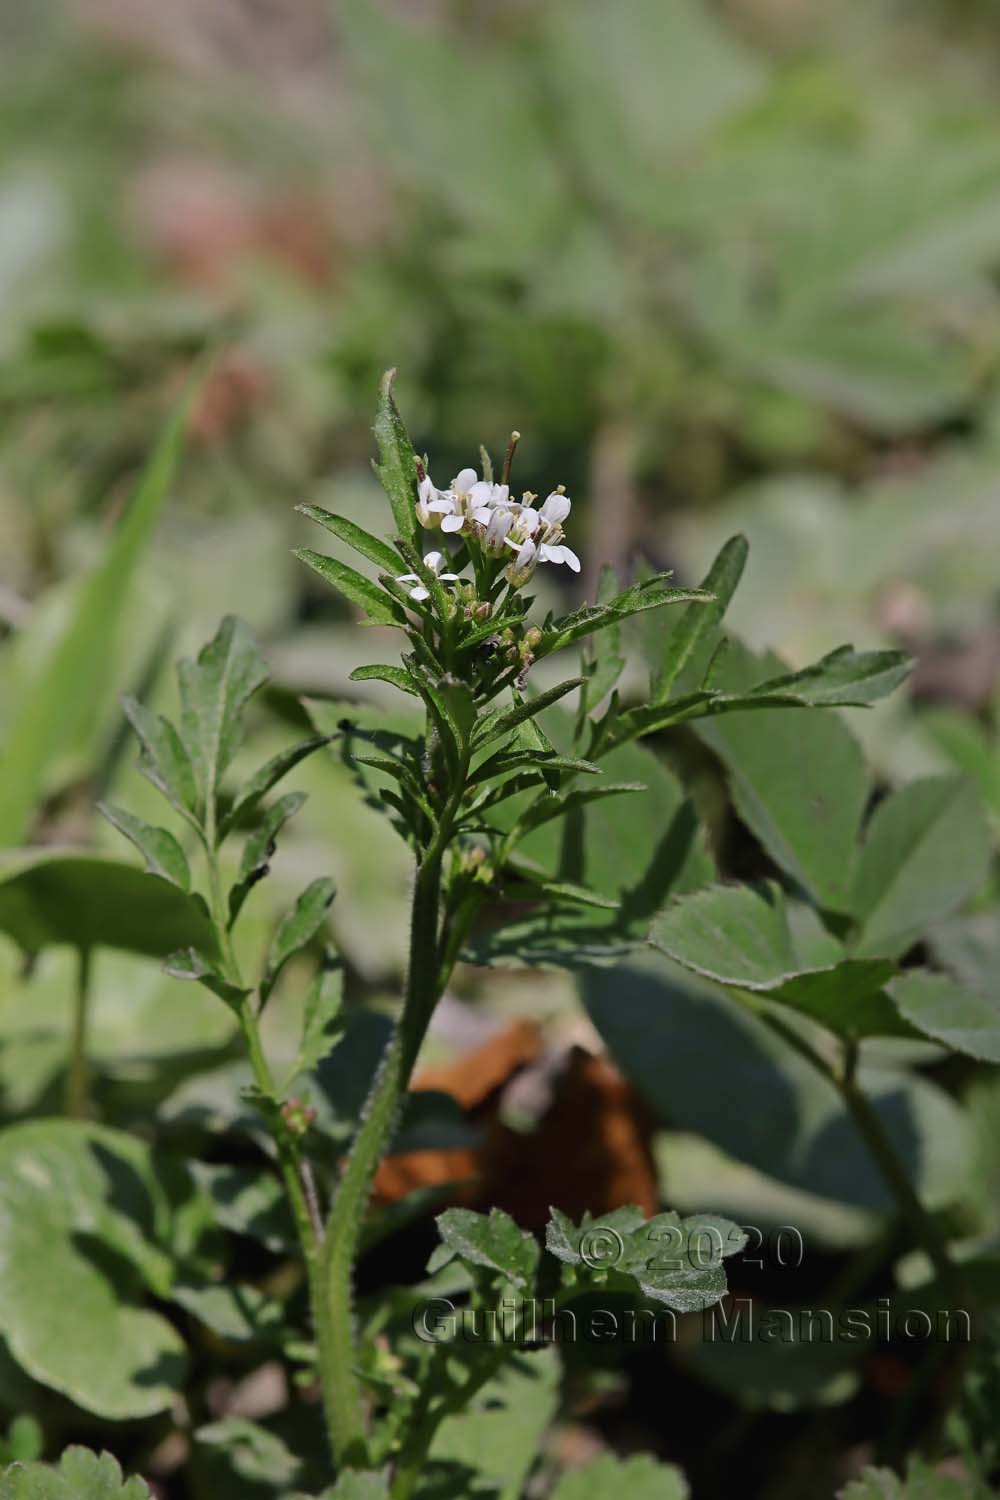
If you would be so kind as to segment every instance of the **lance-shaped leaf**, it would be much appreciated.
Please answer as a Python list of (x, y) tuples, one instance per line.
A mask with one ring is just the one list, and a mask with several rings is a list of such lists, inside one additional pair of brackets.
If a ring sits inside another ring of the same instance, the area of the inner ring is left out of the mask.
[(677, 679), (689, 668), (694, 668), (694, 676), (701, 677), (697, 666), (706, 667), (718, 639), (720, 625), (744, 570), (749, 548), (746, 538), (737, 534), (724, 544), (702, 583), (702, 589), (712, 597), (710, 602), (689, 605), (669, 630), (661, 662), (651, 690), (651, 701), (664, 702), (669, 696)]
[(133, 498), (97, 567), (82, 581), (73, 610), (45, 664), (32, 683), (32, 690), (19, 707), (0, 754), (0, 846), (11, 847), (24, 841), (39, 796), (47, 790), (47, 775), (61, 751), (86, 739), (97, 726), (104, 707), (114, 690), (119, 660), (118, 646), (125, 616), (123, 606), (169, 490), (183, 446), (188, 408), (194, 391), (193, 385), (175, 408), (140, 479)]
[(215, 637), (200, 650), (197, 661), (183, 660), (177, 668), (182, 701), (182, 734), (194, 768), (204, 816), (213, 818), (222, 778), (241, 743), (243, 734), (242, 714), (248, 700), (269, 676), (248, 625), (233, 615), (225, 617)]
[(150, 1492), (145, 1482), (139, 1477), (124, 1479), (120, 1465), (110, 1453), (103, 1452), (99, 1455), (80, 1446), (71, 1446), (64, 1451), (57, 1466), (38, 1462), (16, 1463), (5, 1470), (0, 1480), (0, 1500), (149, 1500)]
[(133, 864), (85, 853), (45, 850), (30, 850), (0, 857), (0, 930), (8, 933), (26, 952), (38, 952), (53, 944), (68, 944), (78, 948), (111, 947), (161, 958), (176, 947), (194, 944), (210, 953), (215, 951), (215, 936), (204, 902), (157, 876), (147, 874)]
[[(616, 620), (587, 640), (584, 650), (584, 666), (585, 680), (580, 697), (580, 719), (600, 703), (616, 684), (625, 666), (625, 659), (621, 652), (621, 632), (620, 623)], [(618, 583), (615, 571), (610, 564), (603, 564), (599, 580), (597, 604), (605, 604), (615, 597)]]
[(915, 1029), (954, 1050), (991, 1063), (1000, 1063), (1000, 1009), (995, 986), (981, 991), (965, 987), (949, 976), (924, 970), (910, 969), (891, 982), (889, 992), (901, 1015)]
[(335, 896), (335, 883), (327, 878), (319, 878), (311, 883), (300, 895), (291, 911), (283, 917), (272, 939), (260, 988), (262, 1006), (266, 1002), (286, 962), (313, 939), (324, 923), (327, 911)]
[(265, 763), (238, 792), (226, 816), (220, 820), (220, 840), (228, 835), (232, 830), (289, 771), (310, 754), (330, 743), (332, 736), (321, 735), (302, 742), (279, 752)]
[(375, 471), (390, 502), (397, 532), (402, 539), (414, 546), (418, 545), (419, 529), (415, 508), (416, 500), (417, 472), (416, 459), (406, 430), (397, 408), (392, 387), (396, 370), (390, 369), (382, 378), (374, 432), (379, 450), (379, 461), (375, 466)]
[(405, 615), (399, 605), (378, 585), (347, 565), (329, 556), (307, 549), (296, 549), (294, 555), (317, 573), (344, 597), (364, 611), (372, 624), (405, 624)]
[(582, 607), (571, 614), (546, 624), (541, 641), (534, 649), (536, 660), (546, 656), (594, 633), (644, 611), (671, 604), (711, 602), (711, 596), (699, 590), (665, 587), (663, 579), (672, 575), (656, 575), (633, 586), (605, 603)]
[(198, 793), (194, 770), (188, 752), (174, 726), (169, 720), (145, 707), (134, 698), (127, 696), (122, 700), (123, 710), (141, 744), (140, 770), (181, 814), (194, 822), (198, 804)]
[(779, 887), (715, 886), (676, 901), (652, 924), (651, 943), (686, 968), (729, 988), (756, 993), (800, 1011), (845, 1037), (904, 1034), (909, 1031), (882, 990), (896, 970), (892, 960), (848, 958), (838, 942), (820, 929), (806, 909), (799, 910), (800, 932), (793, 933), (786, 904)]
[(461, 1208), (452, 1208), (438, 1216), (436, 1222), (442, 1243), (433, 1253), (428, 1269), (435, 1271), (456, 1257), (468, 1264), (498, 1273), (521, 1290), (526, 1291), (533, 1285), (539, 1258), (538, 1245), (530, 1234), (520, 1229), (510, 1215), (494, 1207), (488, 1215)]
[(418, 695), (410, 674), (405, 668), (384, 664), (371, 664), (354, 669), (350, 675), (350, 681), (364, 681), (375, 680), (385, 682), (411, 695)]
[(287, 1075), (284, 1087), (287, 1089), (299, 1074), (311, 1072), (332, 1050), (344, 1033), (345, 1025), (343, 1014), (343, 970), (338, 964), (330, 963), (322, 968), (313, 980), (307, 995), (304, 1009), (302, 1035), (296, 1057)]
[(526, 835), (549, 821), (602, 798), (646, 791), (646, 784), (638, 782), (603, 782), (595, 785), (572, 789), (564, 794), (554, 794), (548, 797), (539, 797), (519, 820), (518, 827), (521, 835)]
[(987, 816), (973, 786), (960, 776), (922, 778), (895, 791), (878, 806), (870, 822), (854, 881), (851, 908), (861, 928), (854, 949), (859, 954), (897, 956), (905, 952), (931, 923), (938, 923), (954, 913), (986, 880), (992, 851)]
[(585, 679), (578, 677), (567, 680), (548, 689), (534, 697), (517, 701), (514, 706), (505, 710), (494, 711), (481, 720), (476, 735), (477, 744), (481, 746), (491, 740), (509, 732), (544, 711), (583, 683)]
[(149, 872), (171, 882), (185, 892), (189, 891), (191, 880), (189, 864), (181, 846), (169, 831), (151, 825), (114, 804), (99, 802), (97, 807), (104, 817), (138, 848), (145, 860)]
[(264, 811), (258, 824), (246, 840), (236, 882), (229, 892), (229, 926), (234, 923), (251, 888), (267, 874), (270, 860), (275, 850), (277, 836), (283, 826), (302, 806), (307, 799), (303, 792), (285, 794)]
[(182, 980), (199, 982), (236, 1011), (241, 1001), (250, 991), (235, 985), (227, 979), (213, 959), (193, 946), (171, 953), (164, 961), (163, 969), (170, 977)]
[(373, 536), (362, 528), (346, 518), (316, 506), (304, 504), (295, 508), (348, 544), (383, 572), (393, 575), (400, 570), (400, 555), (388, 544)]

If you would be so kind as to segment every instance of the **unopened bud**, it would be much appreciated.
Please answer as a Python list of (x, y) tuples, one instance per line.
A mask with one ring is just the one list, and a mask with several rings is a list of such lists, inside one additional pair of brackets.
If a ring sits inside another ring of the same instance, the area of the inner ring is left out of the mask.
[(489, 601), (480, 601), (473, 611), (474, 616), (478, 621), (483, 621), (489, 618), (491, 614), (491, 606)]
[(283, 1103), (280, 1110), (281, 1118), (292, 1135), (300, 1137), (305, 1135), (316, 1120), (317, 1114), (315, 1107), (307, 1104), (297, 1097), (291, 1097)]
[(535, 626), (531, 626), (524, 634), (523, 643), (529, 650), (533, 651), (541, 642), (543, 638), (541, 630)]

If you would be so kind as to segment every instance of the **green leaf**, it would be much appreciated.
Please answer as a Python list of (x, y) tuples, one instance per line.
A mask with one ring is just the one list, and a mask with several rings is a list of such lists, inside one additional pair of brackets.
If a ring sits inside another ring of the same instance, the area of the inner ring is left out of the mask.
[(514, 706), (505, 710), (497, 711), (481, 720), (476, 738), (479, 746), (505, 734), (549, 708), (560, 699), (583, 683), (585, 679), (577, 677), (558, 684), (531, 698), (516, 701)]
[[(12, 1356), (33, 1379), (68, 1396), (85, 1410), (112, 1421), (149, 1416), (171, 1407), (181, 1386), (185, 1367), (184, 1347), (169, 1322), (143, 1306), (144, 1285), (151, 1285), (160, 1297), (169, 1294), (172, 1266), (168, 1240), (173, 1212), (163, 1161), (144, 1144), (124, 1133), (76, 1121), (51, 1120), (8, 1126), (0, 1135), (0, 1321)], [(170, 1180), (176, 1185), (178, 1168), (172, 1164)]]
[(535, 658), (539, 659), (643, 611), (679, 603), (711, 602), (710, 596), (698, 590), (663, 587), (663, 579), (671, 575), (656, 575), (633, 586), (605, 603), (585, 606), (545, 627), (542, 640), (534, 649)]
[(177, 666), (182, 700), (182, 735), (195, 772), (202, 814), (213, 818), (223, 776), (243, 740), (242, 714), (248, 700), (269, 677), (248, 626), (235, 616), (226, 616), (213, 640), (201, 649), (196, 662), (185, 660)]
[(572, 811), (607, 797), (647, 791), (645, 784), (638, 782), (611, 782), (598, 785), (572, 789), (563, 795), (555, 794), (548, 797), (538, 797), (520, 820), (518, 826), (524, 836), (555, 818), (559, 818)]
[(655, 920), (650, 937), (653, 946), (695, 973), (734, 989), (754, 992), (806, 1014), (845, 1037), (906, 1032), (881, 990), (896, 971), (892, 960), (848, 958), (840, 943), (815, 926), (806, 935), (813, 951), (799, 951), (789, 923), (789, 914), (779, 887), (761, 889), (745, 886), (716, 886), (679, 899)]
[(262, 1005), (269, 996), (286, 962), (313, 939), (325, 921), (327, 911), (334, 898), (336, 889), (334, 882), (327, 878), (317, 878), (299, 896), (294, 907), (281, 920), (271, 943), (260, 988)]
[(977, 1491), (967, 1479), (934, 1470), (919, 1459), (910, 1459), (905, 1481), (891, 1470), (871, 1467), (865, 1468), (860, 1477), (838, 1492), (838, 1500), (978, 1500)]
[[(585, 680), (581, 693), (580, 715), (584, 716), (600, 703), (614, 687), (625, 667), (625, 659), (621, 653), (621, 630), (618, 620), (586, 641), (584, 653)], [(605, 604), (615, 597), (618, 583), (614, 568), (609, 564), (603, 564), (598, 587), (598, 604)]]
[(16, 719), (0, 754), (0, 847), (19, 845), (28, 832), (37, 802), (45, 790), (47, 774), (62, 750), (97, 725), (102, 707), (114, 688), (125, 599), (168, 493), (182, 448), (192, 387), (179, 402), (145, 468), (128, 509), (116, 529), (101, 561), (83, 582), (74, 609), (42, 671), (36, 677), (29, 697), (19, 706)]
[(201, 1285), (179, 1284), (172, 1287), (171, 1300), (220, 1337), (230, 1342), (243, 1343), (276, 1342), (285, 1325), (285, 1316), (281, 1303), (267, 1296), (254, 1286), (228, 1281), (224, 1284), (210, 1283)]
[(272, 1494), (299, 1478), (302, 1463), (277, 1434), (244, 1417), (232, 1416), (199, 1428), (193, 1433), (197, 1443), (217, 1450), (226, 1467), (239, 1480), (250, 1486), (266, 1485)]
[(956, 1051), (993, 1063), (1000, 1063), (1000, 1010), (995, 989), (978, 992), (964, 987), (948, 976), (927, 971), (910, 969), (890, 984), (889, 992), (902, 1017), (917, 1030)]
[(417, 480), (416, 459), (406, 430), (397, 408), (392, 388), (396, 370), (388, 370), (382, 378), (374, 431), (381, 461), (374, 467), (390, 503), (397, 532), (401, 538), (412, 546), (418, 546), (419, 530), (416, 514), (416, 492)]
[(283, 750), (267, 761), (238, 792), (227, 814), (220, 822), (219, 831), (220, 841), (227, 836), (260, 801), (273, 786), (306, 757), (330, 743), (332, 736), (320, 735)]
[(233, 1009), (238, 1011), (241, 1000), (251, 991), (232, 984), (224, 975), (213, 959), (195, 947), (188, 947), (170, 954), (163, 962), (164, 972), (171, 977), (179, 980), (199, 982)]
[(456, 1414), (448, 1416), (435, 1434), (425, 1472), (429, 1491), (434, 1484), (438, 1467), (463, 1470), (461, 1496), (481, 1496), (486, 1500), (520, 1500), (558, 1405), (559, 1361), (552, 1347), (527, 1354), (515, 1354)]
[(283, 795), (264, 811), (257, 826), (249, 836), (244, 846), (236, 882), (229, 892), (229, 926), (233, 925), (250, 890), (268, 873), (269, 862), (275, 851), (277, 836), (283, 826), (302, 806), (306, 800), (305, 793), (297, 792)]
[(859, 652), (848, 644), (834, 650), (809, 667), (766, 680), (750, 690), (749, 696), (764, 698), (789, 696), (805, 704), (816, 706), (863, 706), (886, 696), (902, 683), (912, 670), (913, 662), (907, 654), (894, 650)]
[(304, 1010), (302, 1035), (297, 1055), (288, 1073), (284, 1087), (287, 1089), (299, 1074), (311, 1072), (326, 1057), (343, 1035), (345, 1024), (342, 1012), (344, 975), (341, 966), (332, 964), (321, 969), (314, 979), (307, 995)]
[(869, 825), (853, 887), (852, 910), (861, 928), (854, 950), (860, 955), (900, 956), (914, 943), (927, 926), (951, 915), (986, 882), (991, 854), (991, 841), (986, 814), (972, 786), (961, 777), (923, 778), (897, 790), (878, 806)]
[[(727, 769), (736, 812), (778, 864), (817, 905), (842, 914), (851, 910), (851, 889), (861, 824), (871, 785), (861, 749), (839, 714), (786, 708), (731, 714), (697, 723), (698, 736), (718, 755)], [(736, 646), (728, 654), (720, 687), (741, 690), (767, 674), (769, 663)]]
[(295, 1244), (295, 1231), (283, 1185), (277, 1177), (265, 1169), (193, 1162), (190, 1169), (196, 1183), (212, 1204), (215, 1219), (225, 1229), (255, 1240), (274, 1252), (285, 1252)]
[(15, 1464), (5, 1470), (0, 1480), (0, 1500), (149, 1500), (150, 1490), (140, 1477), (124, 1480), (119, 1463), (107, 1451), (98, 1455), (79, 1446), (71, 1446), (64, 1451), (57, 1467), (39, 1463)]
[(170, 721), (146, 708), (134, 698), (127, 696), (122, 699), (124, 713), (140, 741), (142, 749), (139, 769), (179, 812), (197, 825), (198, 796), (194, 770), (188, 752), (174, 726)]
[(354, 669), (350, 675), (350, 681), (365, 681), (374, 680), (383, 681), (413, 696), (418, 696), (409, 672), (400, 667), (381, 664), (371, 664)]
[[(870, 1233), (879, 1231), (879, 1217), (895, 1213), (895, 1204), (833, 1085), (744, 1006), (721, 993), (679, 979), (651, 957), (643, 968), (631, 963), (611, 970), (592, 968), (582, 971), (578, 981), (586, 1008), (616, 1063), (635, 1084), (664, 1125), (705, 1138), (732, 1158), (817, 1200), (864, 1210), (872, 1215)], [(935, 1208), (954, 1201), (967, 1169), (970, 1145), (968, 1124), (950, 1097), (921, 1076), (863, 1063), (859, 1078), (923, 1202)]]
[(117, 806), (106, 802), (98, 802), (96, 806), (103, 816), (139, 849), (145, 859), (147, 871), (170, 882), (186, 892), (190, 890), (191, 876), (189, 864), (181, 846), (169, 831), (152, 826)]
[(95, 855), (28, 850), (15, 854), (0, 854), (0, 926), (27, 952), (37, 952), (53, 944), (69, 944), (79, 948), (112, 947), (160, 958), (178, 946), (194, 945), (211, 954), (216, 949), (214, 931), (203, 902), (157, 876), (149, 876), (134, 865)]
[(650, 1455), (638, 1455), (628, 1459), (620, 1459), (611, 1454), (605, 1454), (563, 1475), (552, 1492), (551, 1500), (625, 1500), (687, 1500), (689, 1489), (681, 1471), (672, 1465), (659, 1464)]
[(675, 682), (695, 658), (706, 663), (718, 637), (719, 627), (742, 575), (746, 563), (749, 547), (745, 537), (738, 535), (729, 539), (724, 545), (702, 583), (702, 590), (711, 596), (711, 602), (690, 604), (669, 631), (662, 660), (651, 691), (652, 702), (663, 702), (668, 699)]
[(396, 575), (401, 569), (401, 556), (391, 547), (346, 518), (316, 506), (304, 504), (296, 507), (298, 511), (317, 522), (334, 535), (348, 544), (382, 571), (390, 575)]
[(363, 610), (372, 624), (404, 624), (405, 617), (401, 608), (380, 586), (336, 559), (309, 549), (296, 549), (293, 555), (316, 572), (348, 600)]
[(432, 1269), (437, 1269), (456, 1256), (468, 1264), (497, 1272), (520, 1290), (526, 1291), (533, 1285), (539, 1258), (538, 1246), (530, 1234), (521, 1230), (510, 1216), (500, 1209), (493, 1208), (488, 1215), (461, 1208), (452, 1208), (438, 1216), (436, 1222), (442, 1243), (431, 1259)]

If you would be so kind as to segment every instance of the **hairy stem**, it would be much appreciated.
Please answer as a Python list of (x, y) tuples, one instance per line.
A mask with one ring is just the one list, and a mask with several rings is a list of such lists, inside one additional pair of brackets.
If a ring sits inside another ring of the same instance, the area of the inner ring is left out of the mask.
[(90, 1072), (86, 1049), (88, 1012), (89, 1008), (92, 954), (90, 948), (80, 948), (78, 952), (78, 961), (74, 1000), (74, 1014), (70, 1056), (66, 1080), (65, 1101), (65, 1113), (72, 1118), (85, 1118), (88, 1109)]

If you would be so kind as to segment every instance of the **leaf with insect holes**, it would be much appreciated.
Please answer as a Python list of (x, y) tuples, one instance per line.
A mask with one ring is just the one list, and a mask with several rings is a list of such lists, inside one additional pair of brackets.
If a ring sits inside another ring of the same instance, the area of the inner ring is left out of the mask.
[(182, 702), (182, 736), (194, 769), (203, 816), (213, 816), (223, 775), (243, 740), (242, 713), (249, 699), (269, 677), (249, 627), (235, 616), (226, 616), (214, 638), (201, 649), (196, 661), (184, 660), (177, 666)]
[(792, 914), (778, 885), (758, 889), (750, 886), (714, 886), (677, 900), (654, 921), (649, 939), (653, 946), (691, 971), (734, 990), (748, 990), (805, 1014), (844, 1037), (908, 1034), (908, 1028), (884, 993), (884, 985), (897, 972), (893, 960), (853, 958), (822, 928), (808, 908), (793, 908), (799, 926), (793, 931)]
[(234, 985), (227, 979), (213, 960), (193, 946), (173, 953), (166, 958), (163, 965), (164, 970), (170, 977), (182, 980), (199, 982), (232, 1008), (237, 1010), (242, 999), (251, 991)]
[(264, 811), (257, 826), (247, 838), (240, 863), (237, 880), (229, 892), (229, 926), (233, 925), (250, 890), (267, 874), (269, 863), (275, 849), (277, 836), (283, 826), (302, 806), (306, 800), (304, 792), (286, 793)]
[(149, 1500), (150, 1492), (144, 1481), (138, 1476), (125, 1480), (117, 1460), (105, 1451), (99, 1455), (80, 1446), (72, 1446), (64, 1450), (57, 1466), (37, 1462), (12, 1464), (0, 1478), (0, 1500)]
[(148, 824), (114, 804), (99, 801), (96, 808), (112, 825), (136, 846), (144, 858), (149, 872), (171, 882), (185, 892), (190, 891), (191, 877), (189, 864), (181, 846), (169, 831)]
[(246, 784), (240, 789), (226, 815), (220, 822), (220, 839), (225, 837), (255, 808), (260, 801), (287, 773), (308, 756), (331, 742), (332, 735), (319, 735), (279, 752), (258, 769)]
[(260, 986), (261, 1004), (268, 998), (284, 966), (293, 955), (307, 945), (319, 931), (325, 920), (327, 911), (335, 896), (335, 883), (327, 878), (319, 878), (311, 883), (300, 895), (291, 911), (282, 918), (272, 940)]
[(428, 1268), (432, 1272), (447, 1264), (456, 1256), (467, 1264), (498, 1273), (523, 1292), (533, 1284), (539, 1258), (539, 1249), (532, 1235), (520, 1229), (510, 1215), (494, 1207), (488, 1215), (462, 1208), (452, 1208), (439, 1215), (436, 1220), (441, 1243), (432, 1255)]
[(405, 615), (399, 605), (378, 585), (347, 565), (332, 557), (304, 548), (295, 550), (294, 556), (311, 568), (350, 602), (362, 609), (372, 624), (405, 624)]

